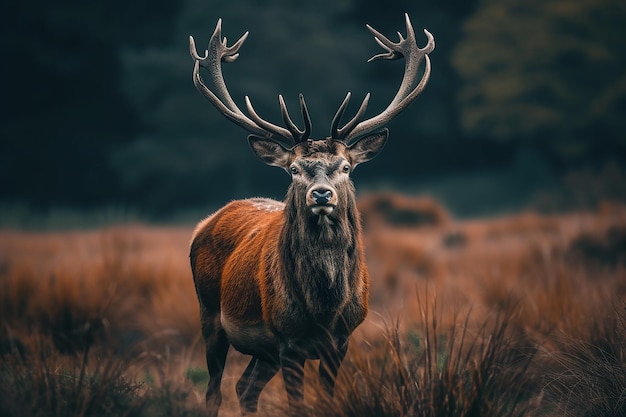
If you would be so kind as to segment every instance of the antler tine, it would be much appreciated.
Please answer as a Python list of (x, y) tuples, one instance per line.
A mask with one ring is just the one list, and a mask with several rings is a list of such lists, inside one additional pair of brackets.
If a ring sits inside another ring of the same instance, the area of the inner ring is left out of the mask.
[(367, 108), (370, 96), (370, 93), (367, 93), (358, 110), (355, 116), (341, 128), (338, 128), (339, 123), (351, 98), (351, 94), (349, 91), (333, 118), (331, 125), (331, 138), (342, 140), (355, 126), (357, 122), (361, 119)]
[[(378, 59), (383, 59), (394, 60), (399, 59), (403, 57), (402, 53), (394, 48), (398, 45), (392, 42), (378, 31), (368, 24), (366, 24), (367, 29), (374, 35), (374, 39), (381, 47), (387, 51), (387, 53), (378, 54), (368, 59), (368, 63)], [(404, 40), (400, 34), (400, 41)]]
[[(356, 139), (375, 131), (379, 130), (401, 112), (409, 106), (424, 89), (429, 79), (431, 67), (428, 55), (435, 47), (434, 37), (428, 31), (423, 29), (428, 41), (424, 48), (418, 48), (415, 36), (408, 14), (405, 15), (407, 34), (405, 39), (400, 33), (398, 42), (394, 43), (370, 25), (366, 25), (368, 29), (374, 36), (375, 41), (387, 52), (373, 56), (368, 62), (379, 59), (394, 60), (404, 57), (406, 61), (404, 75), (400, 87), (393, 100), (383, 112), (376, 116), (358, 123), (347, 129), (348, 123), (342, 130), (343, 139), (348, 145)], [(423, 75), (417, 84), (417, 78), (422, 60), (426, 61)]]
[(249, 96), (245, 96), (245, 101), (248, 112), (251, 118), (257, 125), (266, 130), (270, 132), (275, 133), (280, 136), (286, 138), (290, 139), (292, 146), (296, 142), (294, 137), (289, 130), (279, 126), (273, 124), (263, 119), (258, 115), (254, 109), (250, 100)]
[(308, 140), (311, 134), (312, 130), (312, 125), (310, 115), (308, 111), (304, 97), (302, 93), (300, 93), (299, 96), (300, 107), (302, 116), (305, 127), (304, 131), (300, 138), (300, 141)]
[(333, 138), (339, 139), (339, 135), (338, 126), (341, 119), (350, 100), (351, 96), (351, 92), (348, 92), (346, 96), (336, 113), (332, 120), (331, 124), (331, 128), (330, 137)]
[[(204, 56), (200, 56), (197, 51), (194, 38), (190, 35), (190, 55), (194, 59), (193, 80), (195, 86), (223, 115), (233, 122), (251, 133), (264, 137), (271, 138), (288, 146), (294, 146), (294, 137), (290, 131), (260, 118), (253, 108), (248, 97), (246, 97), (246, 103), (251, 117), (246, 116), (237, 106), (231, 96), (224, 81), (221, 66), (221, 62), (232, 63), (240, 56), (238, 52), (250, 33), (246, 31), (232, 46), (228, 47), (226, 36), (222, 40), (221, 28), (222, 20), (218, 19), (215, 29), (209, 41), (208, 46), (204, 53)], [(200, 67), (207, 69), (209, 73), (212, 89), (207, 86), (200, 75)]]
[(293, 122), (289, 115), (283, 96), (279, 94), (279, 102), (283, 119), (289, 130), (294, 138), (295, 142), (297, 143), (305, 141), (309, 138), (312, 130), (312, 126), (310, 117), (304, 98), (303, 94), (299, 94), (300, 107), (305, 127), (303, 131), (298, 128)]

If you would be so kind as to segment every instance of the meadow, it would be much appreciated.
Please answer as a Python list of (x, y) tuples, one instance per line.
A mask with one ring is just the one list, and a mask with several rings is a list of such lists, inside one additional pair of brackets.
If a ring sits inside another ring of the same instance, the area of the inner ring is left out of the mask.
[[(340, 371), (334, 399), (322, 396), (310, 362), (305, 369), (307, 416), (383, 416), (626, 416), (626, 206), (604, 202), (595, 211), (548, 215), (529, 212), (493, 218), (457, 221), (435, 201), (392, 194), (371, 194), (360, 199), (371, 280), (370, 315), (352, 336), (349, 353)], [(208, 379), (199, 325), (199, 312), (188, 260), (188, 246), (193, 226), (157, 227), (137, 223), (87, 230), (38, 232), (0, 229), (0, 416), (195, 416), (204, 414), (204, 391)], [(248, 359), (231, 348), (222, 389), (224, 398), (220, 416), (239, 416), (234, 386)], [(288, 415), (282, 377), (276, 376), (261, 395), (259, 416)]]

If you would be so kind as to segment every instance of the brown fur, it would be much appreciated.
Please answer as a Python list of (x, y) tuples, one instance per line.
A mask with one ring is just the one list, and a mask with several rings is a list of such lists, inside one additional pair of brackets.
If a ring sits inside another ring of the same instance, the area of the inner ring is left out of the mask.
[[(357, 164), (371, 159), (383, 146), (388, 134), (384, 130), (349, 148), (343, 143), (331, 140), (307, 141), (288, 151), (269, 140), (251, 139), (253, 150), (267, 163), (296, 171), (284, 202), (257, 198), (231, 202), (199, 224), (192, 239), (190, 259), (201, 310), (201, 322), (207, 350), (207, 362), (211, 379), (207, 391), (207, 402), (215, 414), (221, 401), (220, 384), (227, 350), (231, 343), (239, 351), (254, 356), (237, 385), (237, 394), (244, 411), (255, 411), (260, 391), (281, 367), (291, 406), (298, 407), (302, 400), (302, 366), (307, 359), (320, 359), (320, 379), (327, 392), (332, 394), (337, 371), (347, 349), (349, 335), (364, 320), (368, 310), (369, 278), (365, 263), (360, 221), (355, 199), (355, 190), (347, 172)], [(317, 215), (311, 209), (312, 189), (332, 190), (333, 210), (323, 215)]]

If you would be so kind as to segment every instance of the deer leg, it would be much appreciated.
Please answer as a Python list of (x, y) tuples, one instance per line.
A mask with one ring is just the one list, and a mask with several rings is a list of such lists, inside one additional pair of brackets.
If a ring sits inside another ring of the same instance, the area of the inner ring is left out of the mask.
[(206, 393), (206, 404), (209, 412), (209, 416), (216, 417), (222, 401), (221, 386), (221, 382), (225, 365), (228, 350), (230, 345), (225, 332), (221, 325), (218, 315), (213, 317), (202, 320), (202, 330), (206, 348), (206, 358), (209, 375), (209, 380)]
[(254, 355), (251, 359), (244, 372), (238, 381), (236, 385), (236, 393), (239, 400), (248, 387), (250, 383), (250, 377), (257, 362), (257, 359)]
[(302, 408), (304, 401), (304, 369), (305, 357), (296, 349), (292, 348), (287, 345), (283, 345), (280, 349), (280, 364), (287, 393), (290, 411), (297, 416), (297, 411)]
[(255, 413), (257, 410), (259, 396), (262, 390), (277, 372), (279, 368), (278, 363), (253, 357), (249, 365), (237, 384), (237, 392), (239, 399), (242, 414), (249, 413)]
[(334, 392), (335, 383), (339, 368), (346, 354), (348, 347), (348, 339), (346, 338), (335, 341), (326, 349), (321, 349), (320, 354), (319, 375), (321, 384), (325, 391), (329, 396), (333, 396)]

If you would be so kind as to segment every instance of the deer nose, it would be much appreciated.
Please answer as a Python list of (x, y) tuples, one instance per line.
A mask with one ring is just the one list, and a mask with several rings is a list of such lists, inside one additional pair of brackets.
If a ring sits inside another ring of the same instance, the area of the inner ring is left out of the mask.
[(328, 189), (322, 189), (324, 188), (320, 189), (312, 190), (311, 194), (313, 199), (317, 205), (324, 205), (328, 204), (328, 203), (332, 197), (332, 191)]

